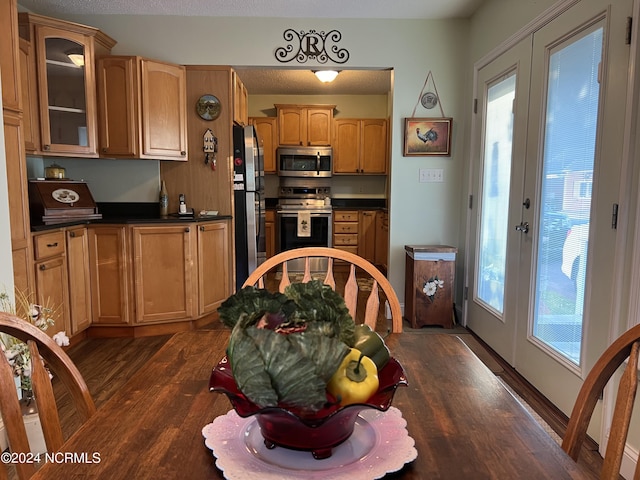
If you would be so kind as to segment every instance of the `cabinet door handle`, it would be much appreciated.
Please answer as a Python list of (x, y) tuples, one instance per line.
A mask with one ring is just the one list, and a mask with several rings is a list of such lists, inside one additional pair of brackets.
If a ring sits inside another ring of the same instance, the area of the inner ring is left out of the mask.
[(186, 156), (186, 151), (182, 151), (180, 152), (181, 156)]
[(47, 247), (51, 248), (56, 247), (58, 246), (58, 242), (53, 243), (47, 244)]
[(44, 145), (43, 146), (43, 150), (48, 151), (50, 150), (50, 145), (46, 144)]
[(185, 228), (185, 233), (186, 233), (190, 232), (190, 228), (188, 227)]
[(203, 226), (198, 227), (200, 228), (200, 231), (204, 232), (205, 231), (205, 227)]
[(46, 265), (42, 264), (39, 266), (39, 269), (43, 271), (44, 270), (46, 269)]
[(69, 232), (69, 236), (72, 238), (75, 238), (76, 235), (75, 232)]

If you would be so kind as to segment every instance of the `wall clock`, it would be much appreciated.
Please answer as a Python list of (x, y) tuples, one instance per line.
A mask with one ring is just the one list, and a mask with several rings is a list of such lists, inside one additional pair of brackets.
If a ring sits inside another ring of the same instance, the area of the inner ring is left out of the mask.
[(199, 98), (196, 104), (196, 111), (201, 118), (205, 120), (210, 121), (214, 120), (218, 118), (221, 112), (221, 104), (218, 98), (210, 94), (206, 94)]

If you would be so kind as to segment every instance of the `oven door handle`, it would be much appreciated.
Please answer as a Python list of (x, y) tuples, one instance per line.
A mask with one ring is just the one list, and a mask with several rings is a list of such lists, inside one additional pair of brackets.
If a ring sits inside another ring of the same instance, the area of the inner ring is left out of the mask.
[(316, 160), (316, 166), (317, 174), (319, 177), (320, 173), (320, 153), (318, 150)]

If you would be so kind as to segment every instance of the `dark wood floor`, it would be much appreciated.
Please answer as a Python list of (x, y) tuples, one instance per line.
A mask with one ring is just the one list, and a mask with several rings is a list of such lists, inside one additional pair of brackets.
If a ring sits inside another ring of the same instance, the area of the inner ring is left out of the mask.
[[(106, 401), (168, 340), (169, 336), (104, 339), (87, 339), (69, 349), (68, 353), (83, 375), (93, 396), (98, 408)], [(562, 437), (566, 427), (566, 416), (560, 412), (496, 354), (471, 332), (458, 326), (453, 332), (468, 337), (466, 341), (483, 362), (509, 385)], [(81, 424), (69, 407), (68, 400), (61, 386), (55, 385), (57, 395), (60, 400), (61, 419), (65, 435), (69, 435)], [(594, 442), (590, 442), (583, 450), (579, 461), (595, 472), (600, 472), (602, 461)], [(216, 321), (202, 328), (225, 328)], [(448, 330), (438, 329), (436, 333), (444, 333)]]

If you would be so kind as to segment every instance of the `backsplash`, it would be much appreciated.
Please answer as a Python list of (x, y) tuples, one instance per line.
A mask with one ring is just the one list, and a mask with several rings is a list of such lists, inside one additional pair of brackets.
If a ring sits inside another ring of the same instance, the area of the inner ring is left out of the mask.
[(66, 176), (71, 179), (86, 182), (96, 202), (157, 202), (160, 185), (159, 160), (143, 160), (127, 159), (123, 160), (107, 159), (83, 159), (59, 157), (50, 157), (27, 156), (27, 174), (29, 179), (44, 178), (44, 168), (55, 163), (65, 168)]

